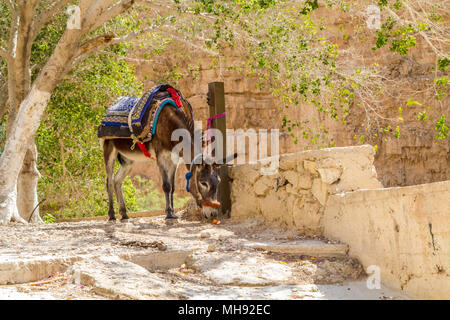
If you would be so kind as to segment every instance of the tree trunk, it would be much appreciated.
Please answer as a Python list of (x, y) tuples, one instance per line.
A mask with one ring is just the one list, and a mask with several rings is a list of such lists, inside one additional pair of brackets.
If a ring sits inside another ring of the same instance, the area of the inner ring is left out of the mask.
[(16, 203), (17, 203), (17, 188), (15, 184), (8, 193), (1, 192), (0, 199), (0, 224), (5, 224), (11, 221), (15, 221), (23, 223), (27, 222), (19, 215)]
[[(12, 43), (10, 50), (12, 54), (8, 61), (8, 84), (10, 111), (7, 129), (7, 140), (4, 151), (0, 157), (0, 224), (8, 223), (12, 220), (23, 222), (30, 217), (31, 213), (37, 204), (36, 188), (39, 175), (36, 166), (37, 153), (34, 141), (34, 136), (40, 124), (41, 119), (50, 98), (51, 94), (59, 81), (71, 68), (76, 58), (81, 58), (97, 47), (110, 43), (113, 38), (109, 35), (89, 40), (80, 47), (81, 41), (93, 30), (129, 8), (135, 2), (131, 0), (124, 1), (115, 6), (115, 1), (84, 0), (79, 2), (78, 16), (70, 17), (79, 20), (80, 25), (68, 23), (65, 31), (54, 50), (52, 54), (31, 88), (30, 58), (31, 48), (35, 34), (40, 28), (33, 25), (33, 21), (39, 1), (35, 0), (17, 2), (17, 8), (19, 15), (11, 27)], [(39, 18), (44, 24), (60, 9), (67, 5), (70, 1), (59, 1), (56, 5), (56, 12), (52, 8), (40, 14)], [(35, 212), (31, 220), (39, 220), (39, 215)], [(20, 107), (16, 106), (21, 100)]]
[[(22, 222), (26, 222), (19, 214), (18, 208), (16, 204), (17, 198), (17, 183), (28, 150), (35, 147), (33, 140), (34, 135), (39, 126), (41, 118), (50, 98), (50, 92), (39, 91), (34, 85), (27, 98), (22, 102), (10, 135), (6, 142), (5, 149), (0, 158), (0, 223), (5, 224), (12, 220)], [(32, 184), (37, 182), (36, 170), (30, 169), (30, 165), (35, 167), (35, 149), (31, 149), (31, 156), (27, 159), (28, 163), (25, 167), (26, 170), (21, 177), (22, 182), (19, 189), (21, 198), (29, 199), (26, 206), (19, 205), (21, 210), (28, 210), (29, 204), (33, 199), (37, 199), (34, 192), (28, 193)], [(34, 176), (31, 180), (25, 181), (30, 174)], [(26, 212), (22, 213), (26, 216)]]
[(39, 214), (37, 188), (38, 179), (40, 178), (40, 174), (37, 168), (37, 149), (34, 141), (27, 150), (18, 179), (17, 188), (17, 207), (20, 216), (27, 221), (32, 222), (43, 222)]

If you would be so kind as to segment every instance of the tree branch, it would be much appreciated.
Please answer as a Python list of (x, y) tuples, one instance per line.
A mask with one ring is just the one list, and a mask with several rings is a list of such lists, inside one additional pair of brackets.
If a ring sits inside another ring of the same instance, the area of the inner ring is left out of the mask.
[(6, 82), (0, 89), (0, 119), (5, 114), (7, 110), (8, 98), (8, 87)]
[(101, 50), (100, 49), (96, 51), (100, 54), (109, 55), (119, 59), (136, 63), (150, 63), (162, 65), (163, 64), (159, 61), (147, 59), (144, 59), (134, 58), (126, 56), (122, 56), (113, 52)]
[[(406, 25), (411, 23), (415, 24), (417, 23), (417, 19), (414, 15), (413, 10), (410, 6), (405, 3), (403, 4), (408, 11), (411, 21), (406, 20), (408, 19), (403, 19), (396, 14), (393, 10), (388, 7), (386, 7), (387, 11), (394, 17), (403, 25)], [(446, 54), (442, 52), (437, 48), (434, 45), (431, 41), (428, 36), (425, 32), (421, 31), (417, 33), (420, 34), (426, 42), (428, 45), (436, 55), (438, 57), (446, 57)]]
[(91, 13), (96, 17), (87, 17), (86, 20), (91, 21), (93, 22), (89, 25), (84, 26), (85, 34), (87, 34), (93, 31), (108, 21), (119, 15), (127, 10), (134, 4), (135, 0), (121, 0), (110, 7), (106, 7), (107, 10), (103, 9), (99, 9), (100, 13), (96, 12)]
[(16, 12), (15, 6), (13, 2), (10, 0), (6, 0), (8, 1), (5, 1), (12, 14), (15, 12)]
[(12, 15), (11, 19), (11, 23), (9, 41), (9, 45), (8, 50), (11, 56), (14, 57), (15, 55), (15, 48), (17, 43), (18, 29), (19, 22), (18, 17), (18, 13), (11, 1), (6, 2), (11, 4), (12, 8), (10, 9), (12, 10), (11, 15)]
[(170, 11), (178, 14), (179, 15), (193, 17), (201, 17), (211, 19), (216, 19), (217, 17), (212, 14), (204, 13), (205, 12), (196, 13), (192, 11), (186, 10), (180, 10), (176, 8), (171, 7), (170, 5), (158, 3), (159, 2), (148, 0), (136, 0), (136, 3), (155, 10), (160, 9), (162, 9)]
[(32, 38), (34, 42), (34, 40), (37, 36), (44, 25), (47, 24), (54, 15), (58, 13), (71, 2), (74, 0), (59, 0), (54, 2), (53, 3), (53, 4), (40, 14), (35, 22), (34, 22)]
[[(215, 51), (208, 49), (200, 45), (193, 43), (193, 41), (189, 41), (185, 39), (184, 39), (180, 36), (178, 36), (173, 33), (170, 36), (170, 37), (187, 45), (193, 48), (201, 51), (205, 53), (210, 55), (215, 56), (219, 55), (219, 53)], [(199, 39), (202, 40), (208, 40), (206, 39)], [(175, 30), (171, 30), (174, 32), (175, 32)]]
[(114, 33), (111, 33), (102, 35), (99, 36), (94, 38), (87, 41), (82, 45), (80, 46), (76, 56), (79, 56), (91, 51), (97, 48), (102, 47), (107, 45), (111, 42), (114, 37)]
[(111, 33), (102, 35), (87, 41), (80, 47), (75, 56), (73, 60), (72, 65), (74, 65), (92, 55), (96, 53), (100, 50), (110, 45), (126, 42), (130, 41), (138, 37), (143, 34), (155, 29), (161, 25), (165, 21), (169, 19), (168, 16), (159, 23), (149, 26), (138, 31), (133, 32), (121, 37), (116, 37)]

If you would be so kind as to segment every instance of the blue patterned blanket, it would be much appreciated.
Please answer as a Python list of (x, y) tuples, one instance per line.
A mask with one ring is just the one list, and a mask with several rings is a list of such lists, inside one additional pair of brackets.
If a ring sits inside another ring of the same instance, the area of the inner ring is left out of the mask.
[(128, 117), (131, 111), (139, 101), (140, 99), (136, 97), (119, 97), (112, 106), (107, 109), (105, 114), (104, 119), (101, 124), (105, 126), (128, 126)]

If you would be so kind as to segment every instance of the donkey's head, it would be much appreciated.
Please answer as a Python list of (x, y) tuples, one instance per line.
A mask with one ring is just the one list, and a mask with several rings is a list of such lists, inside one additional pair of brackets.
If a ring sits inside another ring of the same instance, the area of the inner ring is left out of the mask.
[(220, 167), (227, 164), (214, 164), (212, 159), (206, 158), (199, 164), (194, 163), (191, 170), (192, 174), (191, 183), (189, 187), (189, 191), (195, 199), (197, 204), (202, 210), (203, 215), (207, 218), (216, 217), (221, 204), (219, 201), (218, 195), (219, 184), (221, 180), (219, 174)]

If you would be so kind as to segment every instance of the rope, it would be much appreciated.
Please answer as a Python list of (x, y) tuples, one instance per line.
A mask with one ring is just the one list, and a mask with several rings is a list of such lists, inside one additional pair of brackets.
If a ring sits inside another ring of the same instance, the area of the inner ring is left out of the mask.
[(189, 192), (189, 188), (190, 180), (191, 179), (193, 175), (192, 168), (195, 162), (199, 157), (204, 156), (202, 155), (204, 154), (200, 153), (195, 156), (190, 165), (190, 171), (185, 175), (186, 181), (186, 191)]

